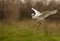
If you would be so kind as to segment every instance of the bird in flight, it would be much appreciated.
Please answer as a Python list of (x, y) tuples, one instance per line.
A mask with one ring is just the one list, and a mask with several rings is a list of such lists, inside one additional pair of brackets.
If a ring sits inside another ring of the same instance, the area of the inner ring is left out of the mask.
[(49, 16), (57, 13), (57, 10), (50, 11), (46, 11), (42, 12), (42, 13), (37, 10), (33, 8), (31, 8), (35, 13), (36, 14), (33, 13), (31, 14), (32, 18), (37, 20), (40, 21), (36, 24), (40, 23), (39, 26), (41, 23), (41, 21), (45, 21), (45, 17), (46, 18)]

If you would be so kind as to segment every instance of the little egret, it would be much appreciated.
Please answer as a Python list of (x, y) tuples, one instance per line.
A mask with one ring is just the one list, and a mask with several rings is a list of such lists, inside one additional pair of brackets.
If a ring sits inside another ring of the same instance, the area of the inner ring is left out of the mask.
[(41, 23), (41, 21), (45, 21), (45, 17), (46, 18), (49, 16), (57, 13), (57, 10), (50, 11), (46, 11), (42, 12), (42, 13), (33, 8), (31, 8), (35, 13), (36, 14), (33, 13), (31, 14), (32, 18), (37, 20), (40, 21), (36, 24), (40, 23), (39, 26)]

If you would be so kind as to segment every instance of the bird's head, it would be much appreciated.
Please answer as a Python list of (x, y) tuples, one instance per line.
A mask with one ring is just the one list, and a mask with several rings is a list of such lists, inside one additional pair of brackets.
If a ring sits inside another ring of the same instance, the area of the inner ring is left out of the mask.
[(34, 13), (31, 14), (31, 15), (34, 20), (36, 18)]
[(32, 13), (31, 16), (34, 16), (36, 14)]

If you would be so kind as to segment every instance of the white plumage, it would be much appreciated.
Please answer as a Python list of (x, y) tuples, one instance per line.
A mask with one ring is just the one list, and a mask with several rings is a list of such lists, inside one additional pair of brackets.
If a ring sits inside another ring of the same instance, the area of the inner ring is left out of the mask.
[(42, 21), (43, 20), (44, 22), (44, 19), (51, 15), (58, 13), (57, 12), (57, 10), (49, 11), (45, 11), (41, 13), (35, 9), (33, 7), (32, 9), (35, 13), (36, 14), (33, 13), (31, 14), (33, 19), (38, 19), (36, 20)]
[(45, 21), (45, 17), (46, 18), (49, 16), (57, 13), (57, 10), (49, 11), (45, 11), (41, 13), (35, 9), (33, 7), (32, 9), (35, 13), (36, 14), (32, 13), (31, 15), (33, 19), (35, 19), (39, 21), (38, 23), (33, 26), (36, 26), (39, 22), (39, 24), (38, 28), (40, 26), (41, 22), (41, 21)]
[(41, 13), (33, 8), (32, 9), (34, 12), (35, 10), (35, 16), (38, 16), (43, 15)]

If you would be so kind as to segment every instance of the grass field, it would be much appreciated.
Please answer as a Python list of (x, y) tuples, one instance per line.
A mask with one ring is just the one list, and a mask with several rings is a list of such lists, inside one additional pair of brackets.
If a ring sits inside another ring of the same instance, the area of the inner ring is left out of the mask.
[[(40, 26), (40, 28), (38, 28), (38, 30), (36, 30), (36, 27), (33, 27), (33, 26), (36, 22), (31, 20), (27, 20), (27, 21), (13, 22), (13, 24), (10, 24), (6, 22), (5, 23), (0, 22), (0, 41), (60, 41), (60, 31), (59, 31), (60, 30), (59, 27), (60, 27), (59, 21), (57, 25), (56, 22), (49, 22), (50, 23), (42, 24), (42, 26)], [(6, 25), (5, 23), (7, 23)], [(46, 27), (47, 27), (47, 28)], [(45, 29), (46, 28), (46, 29)]]

